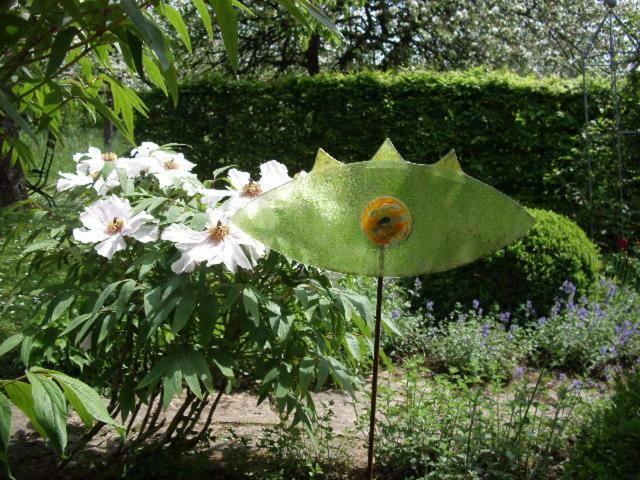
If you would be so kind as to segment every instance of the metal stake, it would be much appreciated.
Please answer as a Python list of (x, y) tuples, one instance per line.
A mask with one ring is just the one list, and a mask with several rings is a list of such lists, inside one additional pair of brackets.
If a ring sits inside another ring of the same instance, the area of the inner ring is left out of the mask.
[(368, 452), (367, 479), (371, 480), (373, 476), (374, 444), (375, 440), (376, 408), (377, 404), (377, 388), (378, 378), (379, 356), (381, 329), (382, 298), (383, 290), (383, 277), (378, 277), (377, 282), (376, 317), (374, 344), (373, 373), (371, 396), (370, 422), (368, 442)]

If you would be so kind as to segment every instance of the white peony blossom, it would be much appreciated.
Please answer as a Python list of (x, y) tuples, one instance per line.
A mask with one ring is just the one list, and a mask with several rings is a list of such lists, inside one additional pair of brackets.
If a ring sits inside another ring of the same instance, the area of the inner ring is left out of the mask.
[(79, 172), (75, 174), (67, 172), (59, 172), (60, 180), (59, 178), (56, 187), (58, 191), (66, 191), (74, 189), (78, 187), (83, 187), (92, 186), (99, 195), (104, 195), (113, 188), (119, 186), (119, 180), (115, 171), (108, 175), (106, 182), (98, 171), (92, 175)]
[(105, 165), (110, 162), (117, 166), (118, 166), (119, 160), (118, 156), (112, 152), (102, 152), (97, 148), (93, 147), (89, 147), (88, 151), (84, 153), (77, 153), (72, 156), (77, 165), (77, 172), (80, 173), (94, 176), (102, 171)]
[(250, 179), (249, 173), (238, 170), (234, 168), (229, 170), (228, 177), (231, 185), (231, 189), (229, 194), (230, 198), (226, 201), (222, 207), (227, 214), (231, 215), (244, 206), (250, 201), (256, 197), (279, 186), (291, 181), (286, 166), (275, 160), (264, 163), (260, 166), (261, 176), (260, 180), (256, 182)]
[(79, 215), (84, 228), (77, 228), (73, 230), (73, 236), (80, 243), (97, 243), (95, 249), (98, 254), (109, 259), (118, 251), (126, 249), (126, 243), (124, 237), (131, 237), (141, 242), (146, 243), (156, 240), (158, 236), (158, 227), (153, 223), (154, 219), (149, 213), (143, 212), (133, 215), (131, 205), (127, 200), (113, 195), (107, 198), (99, 200), (90, 205)]
[[(248, 269), (253, 267), (252, 261), (264, 255), (265, 249), (261, 243), (251, 238), (235, 226), (221, 209), (207, 210), (207, 225), (205, 231), (197, 231), (180, 224), (170, 225), (162, 234), (162, 239), (175, 243), (177, 248), (182, 254), (180, 258), (170, 266), (175, 273), (191, 272), (197, 264), (204, 262), (209, 266), (223, 263), (230, 271), (235, 272), (238, 266)], [(249, 253), (249, 258), (242, 247), (245, 246)]]

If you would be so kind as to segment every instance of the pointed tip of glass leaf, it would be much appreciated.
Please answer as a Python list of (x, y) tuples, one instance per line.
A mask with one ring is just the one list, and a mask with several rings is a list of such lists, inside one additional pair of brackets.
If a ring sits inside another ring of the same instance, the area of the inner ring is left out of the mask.
[(463, 172), (456, 155), (455, 150), (452, 150), (443, 157), (437, 162), (433, 166), (440, 168), (448, 169), (457, 173), (463, 173)]
[(319, 148), (315, 160), (315, 162), (311, 171), (313, 173), (323, 171), (343, 165), (343, 163), (337, 160), (321, 148)]
[(405, 162), (404, 160), (388, 137), (383, 143), (375, 154), (370, 160), (376, 162), (380, 161), (384, 161)]

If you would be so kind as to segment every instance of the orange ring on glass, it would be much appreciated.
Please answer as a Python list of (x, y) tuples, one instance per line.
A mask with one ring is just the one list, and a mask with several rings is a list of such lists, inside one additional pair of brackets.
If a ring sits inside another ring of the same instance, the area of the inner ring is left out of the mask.
[(411, 213), (407, 206), (402, 201), (390, 196), (381, 196), (368, 203), (363, 212), (360, 219), (360, 224), (363, 231), (370, 241), (380, 246), (387, 246), (395, 244), (407, 238), (411, 234), (413, 219)]

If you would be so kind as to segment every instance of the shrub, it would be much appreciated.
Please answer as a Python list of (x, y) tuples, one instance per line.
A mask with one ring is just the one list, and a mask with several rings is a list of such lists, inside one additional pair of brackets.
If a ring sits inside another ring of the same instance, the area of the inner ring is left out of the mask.
[[(362, 161), (370, 158), (383, 139), (389, 136), (408, 161), (431, 164), (452, 148), (456, 148), (465, 171), (528, 204), (550, 208), (563, 186), (544, 176), (560, 164), (576, 163), (572, 149), (581, 147), (579, 135), (584, 117), (580, 84), (572, 81), (546, 80), (519, 77), (510, 73), (474, 70), (466, 72), (425, 72), (338, 74), (322, 74), (311, 77), (285, 76), (274, 81), (238, 80), (215, 76), (203, 81), (188, 83), (180, 86), (180, 108), (175, 108), (159, 90), (141, 95), (150, 109), (148, 119), (140, 118), (135, 126), (137, 138), (160, 141), (168, 137), (193, 147), (193, 155), (201, 174), (207, 177), (218, 164), (237, 164), (246, 169), (256, 169), (262, 158), (277, 158), (293, 170), (308, 169), (319, 146), (341, 161)], [(566, 213), (574, 213), (574, 203), (564, 205)], [(545, 188), (548, 180), (555, 184), (553, 193)], [(594, 85), (594, 96), (601, 88)]]
[(566, 468), (564, 478), (569, 479), (609, 480), (628, 479), (637, 479), (640, 472), (640, 406), (640, 373), (635, 372), (626, 379), (617, 377), (615, 391), (609, 407), (596, 409), (589, 424), (585, 427), (569, 457), (569, 461)]
[[(143, 144), (132, 159), (92, 150), (77, 157), (77, 174), (61, 174), (59, 190), (74, 189), (73, 216), (71, 223), (56, 210), (33, 209), (22, 259), (29, 280), (17, 283), (15, 296), (32, 298), (21, 332), (7, 339), (0, 348), (1, 353), (17, 350), (25, 367), (57, 367), (71, 373), (81, 370), (84, 381), (109, 396), (109, 413), (119, 414), (129, 438), (120, 453), (133, 456), (160, 427), (160, 412), (179, 398), (179, 411), (149, 451), (170, 444), (179, 449), (199, 441), (207, 433), (212, 415), (202, 425), (195, 422), (207, 405), (213, 413), (221, 395), (246, 375), (257, 382), (260, 399), (270, 398), (280, 413), (310, 428), (316, 416), (309, 391), (320, 387), (330, 378), (334, 384), (352, 391), (359, 383), (356, 373), (359, 364), (367, 360), (369, 326), (373, 321), (367, 300), (333, 286), (323, 272), (292, 263), (274, 251), (269, 252), (234, 227), (220, 207), (220, 198), (188, 171), (192, 165), (183, 156), (151, 144)], [(62, 420), (67, 418), (66, 405), (53, 388), (48, 391)], [(65, 424), (56, 417), (57, 451), (64, 454), (67, 436), (59, 427)], [(352, 322), (363, 327), (365, 333), (352, 329), (346, 339), (347, 311)], [(24, 390), (30, 386), (15, 381)], [(239, 194), (226, 202), (242, 199)], [(141, 426), (134, 421), (144, 416)], [(100, 425), (89, 434), (97, 435)]]
[(599, 250), (587, 237), (581, 228), (564, 216), (546, 210), (528, 209), (536, 220), (536, 224), (525, 237), (490, 256), (456, 270), (422, 277), (422, 289), (414, 299), (414, 305), (418, 306), (429, 300), (434, 301), (436, 312), (440, 318), (451, 311), (457, 302), (470, 306), (474, 299), (486, 306), (497, 304), (503, 309), (512, 311), (525, 299), (530, 300), (537, 312), (546, 312), (552, 305), (560, 287), (565, 280), (571, 281), (576, 287), (578, 295), (586, 294), (597, 278), (600, 266)]

